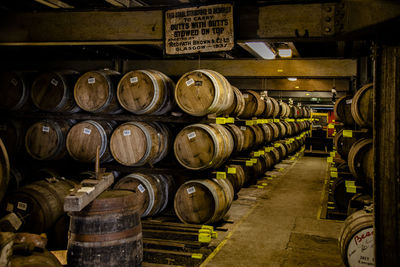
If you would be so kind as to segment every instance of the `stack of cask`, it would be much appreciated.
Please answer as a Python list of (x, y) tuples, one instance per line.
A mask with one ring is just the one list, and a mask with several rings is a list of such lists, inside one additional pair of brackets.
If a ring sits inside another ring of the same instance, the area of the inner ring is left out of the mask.
[(335, 136), (334, 141), (336, 152), (336, 159), (338, 176), (334, 181), (332, 188), (333, 198), (338, 209), (347, 212), (347, 217), (339, 235), (338, 242), (343, 261), (348, 266), (356, 266), (359, 264), (374, 265), (374, 248), (370, 244), (374, 243), (373, 219), (372, 196), (372, 190), (374, 179), (374, 156), (372, 135), (373, 119), (373, 84), (368, 84), (358, 89), (354, 96), (348, 95), (338, 99), (335, 105), (335, 112), (336, 118), (340, 123), (340, 128)]
[[(1, 209), (14, 213), (24, 221), (21, 229), (35, 233), (66, 233), (66, 226), (70, 225), (69, 260), (78, 266), (87, 264), (93, 260), (82, 251), (90, 246), (94, 254), (105, 249), (91, 242), (99, 237), (84, 241), (79, 238), (83, 235), (97, 234), (80, 232), (73, 223), (91, 221), (92, 214), (104, 214), (111, 216), (121, 208), (117, 206), (110, 210), (100, 210), (101, 202), (124, 203), (124, 198), (134, 199), (133, 204), (125, 209), (137, 210), (137, 214), (124, 214), (140, 222), (140, 217), (153, 216), (166, 210), (168, 206), (173, 204), (177, 217), (185, 223), (213, 223), (223, 219), (229, 210), (235, 195), (244, 186), (253, 184), (277, 163), (301, 149), (310, 126), (308, 119), (311, 110), (307, 107), (292, 106), (252, 90), (241, 90), (232, 86), (224, 76), (212, 70), (197, 70), (184, 74), (176, 84), (163, 73), (153, 70), (138, 70), (130, 71), (123, 75), (113, 70), (97, 70), (84, 73), (72, 71), (61, 71), (44, 73), (34, 76), (21, 73), (11, 73), (1, 76), (0, 82), (9, 94), (12, 87), (14, 94), (7, 102), (0, 102), (0, 110), (37, 113), (40, 119), (30, 122), (6, 121), (0, 122), (0, 137), (4, 142), (13, 162), (7, 184), (1, 187), (4, 192), (8, 187), (15, 192), (6, 196)], [(36, 161), (46, 162), (50, 168), (55, 160), (63, 162), (69, 158), (82, 163), (93, 163), (99, 146), (101, 162), (114, 162), (129, 167), (150, 166), (165, 161), (168, 155), (174, 156), (178, 164), (191, 171), (203, 171), (198, 174), (219, 172), (224, 173), (224, 179), (209, 179), (210, 175), (201, 180), (201, 174), (194, 180), (188, 179), (183, 183), (179, 183), (171, 175), (132, 171), (116, 181), (112, 191), (108, 191), (82, 213), (70, 214), (71, 224), (62, 209), (64, 196), (76, 185), (74, 181), (63, 179), (50, 172), (44, 180), (34, 181), (28, 177), (24, 181), (16, 166), (17, 161), (23, 162), (27, 156)], [(179, 124), (167, 125), (160, 116), (179, 109), (190, 115), (209, 122), (179, 126)], [(133, 113), (132, 120), (120, 122), (108, 119), (121, 112)], [(93, 119), (76, 121), (73, 113), (90, 114)], [(141, 235), (123, 236), (139, 246)], [(130, 262), (141, 260), (141, 250), (137, 250), (137, 257), (126, 259)], [(216, 114), (218, 119), (205, 119), (208, 114)], [(51, 114), (54, 119), (43, 118), (43, 114)], [(139, 232), (139, 222), (132, 231)], [(106, 220), (99, 223), (107, 224)]]

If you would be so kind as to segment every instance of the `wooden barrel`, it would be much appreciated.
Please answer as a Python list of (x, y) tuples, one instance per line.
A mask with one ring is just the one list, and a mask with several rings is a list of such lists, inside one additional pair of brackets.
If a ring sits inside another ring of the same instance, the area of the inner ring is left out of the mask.
[(10, 158), (15, 158), (22, 149), (24, 144), (25, 129), (24, 125), (20, 121), (12, 120), (6, 120), (8, 121), (4, 121), (0, 122), (0, 139), (3, 139), (2, 140)]
[(47, 250), (39, 249), (36, 252), (35, 250), (28, 252), (24, 251), (26, 252), (21, 251), (20, 253), (15, 254), (10, 257), (9, 262), (10, 266), (17, 267), (61, 267), (63, 266), (53, 254)]
[(262, 128), (264, 135), (264, 142), (267, 143), (271, 143), (274, 138), (274, 129), (269, 123), (267, 124), (261, 124), (260, 127)]
[(338, 243), (342, 258), (346, 266), (354, 267), (359, 266), (375, 266), (374, 225), (374, 217), (372, 212), (364, 210), (360, 210), (347, 217), (339, 234)]
[(279, 128), (279, 136), (281, 139), (285, 137), (286, 137), (287, 133), (287, 131), (285, 125), (281, 122), (277, 122), (273, 123)]
[(243, 186), (246, 181), (246, 178), (243, 167), (241, 165), (233, 164), (229, 164), (225, 166), (225, 172), (227, 173), (227, 177), (226, 177), (231, 183), (233, 187), (235, 194), (237, 194)]
[(259, 156), (264, 160), (265, 164), (265, 168), (264, 172), (272, 169), (275, 164), (275, 160), (274, 156), (270, 153), (264, 153), (264, 155)]
[(280, 112), (280, 108), (281, 108), (278, 101), (274, 98), (270, 97), (270, 99), (273, 105), (273, 112), (272, 117), (274, 118), (279, 116)]
[(349, 216), (355, 212), (373, 204), (373, 200), (371, 196), (367, 194), (363, 193), (356, 193), (350, 200), (348, 205), (347, 212), (347, 216)]
[(140, 217), (134, 204), (135, 200), (135, 194), (127, 190), (110, 190), (104, 192), (80, 212), (74, 212), (69, 214), (71, 218), (68, 243), (67, 260), (69, 266), (102, 267), (141, 266), (143, 257), (143, 250), (142, 231)]
[(243, 151), (245, 151), (249, 150), (253, 148), (255, 143), (255, 132), (248, 126), (244, 126), (244, 125), (239, 127), (242, 132), (244, 137), (243, 147)]
[(355, 137), (343, 137), (343, 130), (341, 130), (334, 136), (333, 140), (338, 154), (345, 160), (347, 160), (348, 156), (349, 153), (352, 146), (358, 139)]
[(127, 122), (116, 128), (113, 133), (110, 140), (110, 150), (115, 160), (121, 164), (127, 166), (141, 166), (147, 164), (155, 164), (164, 158), (169, 151), (171, 138), (170, 133), (166, 126), (160, 123), (132, 122)]
[(342, 122), (346, 125), (353, 125), (356, 123), (355, 122), (352, 115), (351, 108), (353, 96), (349, 95), (346, 95), (336, 100), (334, 108), (335, 118), (336, 116), (336, 121), (338, 121)]
[[(231, 204), (230, 199), (233, 199), (234, 192), (233, 191), (233, 187), (225, 184), (230, 183), (227, 179), (205, 179), (203, 180), (190, 180), (185, 183), (177, 190), (174, 201), (174, 206), (175, 212), (179, 219), (184, 223), (203, 224), (218, 222), (224, 217)], [(225, 182), (223, 187), (221, 182), (222, 180)]]
[(273, 116), (274, 110), (274, 105), (270, 97), (264, 96), (265, 107), (264, 112), (264, 117), (269, 118)]
[(220, 125), (212, 124), (209, 125), (205, 124), (194, 124), (186, 127), (177, 134), (174, 144), (174, 154), (179, 163), (186, 168), (194, 170), (199, 170), (218, 167), (229, 157), (233, 150), (234, 141), (230, 132)]
[(25, 78), (23, 73), (19, 72), (4, 72), (0, 74), (0, 95), (2, 96), (0, 99), (0, 110), (21, 110), (28, 102), (30, 94), (30, 85), (26, 78)]
[(227, 110), (223, 113), (232, 117), (238, 117), (243, 113), (245, 106), (245, 101), (243, 97), (243, 95), (239, 89), (233, 86), (231, 86), (234, 93), (234, 100), (230, 108), (227, 109)]
[(34, 81), (32, 85), (31, 92), (31, 98), (34, 105), (39, 109), (44, 111), (53, 112), (58, 112), (73, 113), (79, 111), (79, 108), (76, 104), (73, 97), (73, 87), (78, 74), (77, 72), (73, 71), (65, 71), (61, 72), (52, 72), (44, 73), (37, 77)]
[(9, 182), (8, 183), (7, 192), (11, 193), (17, 190), (21, 187), (24, 182), (25, 178), (24, 174), (20, 171), (20, 169), (13, 166), (14, 167), (10, 168)]
[(282, 160), (286, 158), (287, 156), (287, 150), (285, 146), (280, 142), (282, 141), (278, 141), (278, 142), (274, 144), (275, 147), (278, 151), (280, 156), (278, 157)]
[(373, 124), (373, 84), (367, 84), (357, 91), (353, 98), (351, 105), (351, 114), (354, 120), (359, 126), (364, 127), (372, 128)]
[(100, 161), (103, 162), (111, 161), (112, 159), (111, 152), (110, 154), (108, 143), (112, 130), (116, 122), (110, 121), (98, 121), (88, 120), (79, 123), (73, 126), (70, 130), (67, 136), (66, 144), (69, 155), (74, 159), (78, 161), (85, 162), (94, 162), (96, 157), (96, 151), (98, 146), (100, 146)]
[(290, 136), (294, 135), (294, 131), (295, 131), (292, 127), (292, 125), (285, 121), (282, 121), (284, 122), (280, 122), (285, 126), (286, 132), (286, 136)]
[(279, 103), (281, 107), (280, 110), (280, 117), (281, 117), (285, 118), (289, 116), (290, 112), (290, 109), (289, 105), (282, 101), (279, 102), (281, 103)]
[(242, 118), (248, 118), (262, 115), (264, 112), (265, 107), (265, 103), (264, 100), (262, 100), (260, 95), (255, 91), (249, 90), (247, 90), (243, 92), (243, 97), (245, 101), (245, 107), (243, 112), (241, 115)]
[(368, 139), (362, 138), (353, 144), (350, 149), (348, 156), (348, 163), (350, 171), (356, 179), (367, 184), (368, 186), (372, 187), (374, 177), (373, 150), (373, 143), (372, 139)]
[(0, 140), (0, 202), (1, 202), (7, 190), (10, 178), (10, 165), (7, 151), (1, 139)]
[(75, 183), (69, 180), (52, 178), (42, 180), (24, 186), (6, 198), (4, 204), (5, 205), (4, 209), (9, 212), (13, 212), (24, 222), (20, 230), (35, 233), (42, 233), (51, 227), (64, 212), (63, 206), (64, 204), (64, 198), (69, 194), (71, 189), (75, 186)]
[(174, 182), (172, 177), (168, 175), (161, 175), (137, 173), (132, 173), (122, 178), (115, 184), (114, 189), (123, 190), (129, 190), (133, 192), (135, 196), (135, 202), (134, 204), (137, 211), (141, 217), (152, 216), (162, 212), (166, 208), (174, 193)]
[(152, 70), (135, 70), (127, 73), (120, 79), (117, 89), (117, 97), (120, 104), (123, 108), (135, 114), (147, 114), (160, 115), (169, 112), (173, 106), (171, 102), (173, 102), (174, 98), (173, 94), (175, 86), (174, 82), (167, 76), (160, 72)]
[(32, 125), (27, 131), (25, 138), (25, 146), (26, 150), (31, 157), (38, 160), (55, 160), (63, 158), (67, 154), (66, 145), (66, 136), (70, 128), (70, 123), (66, 121), (56, 120), (42, 120)]
[(342, 177), (337, 177), (332, 185), (332, 193), (334, 201), (339, 210), (343, 211), (347, 211), (348, 204), (353, 195), (353, 194), (347, 192), (345, 184), (345, 179)]
[(231, 107), (234, 100), (234, 93), (229, 83), (223, 75), (211, 70), (194, 70), (194, 71), (186, 73), (180, 78), (176, 85), (175, 92), (175, 100), (179, 107), (185, 112), (194, 116), (203, 116), (207, 114), (214, 113), (222, 114)]
[(255, 141), (254, 146), (256, 147), (261, 146), (264, 142), (265, 138), (264, 136), (264, 132), (260, 126), (258, 125), (250, 125), (252, 126), (248, 126), (254, 131), (255, 135)]
[(109, 113), (113, 114), (121, 112), (121, 110), (116, 97), (116, 89), (120, 73), (112, 70), (98, 70), (96, 71), (91, 71), (87, 72), (81, 76), (79, 78), (75, 84), (74, 91), (74, 97), (77, 104), (81, 109), (93, 113)]
[(277, 140), (279, 138), (280, 134), (280, 128), (274, 123), (268, 123), (267, 125), (271, 128), (273, 129), (273, 137), (272, 141), (275, 140)]
[(237, 153), (241, 152), (244, 148), (244, 134), (241, 130), (239, 126), (237, 126), (234, 124), (226, 124), (225, 126), (227, 130), (229, 130), (233, 138), (234, 144), (234, 148), (233, 153)]

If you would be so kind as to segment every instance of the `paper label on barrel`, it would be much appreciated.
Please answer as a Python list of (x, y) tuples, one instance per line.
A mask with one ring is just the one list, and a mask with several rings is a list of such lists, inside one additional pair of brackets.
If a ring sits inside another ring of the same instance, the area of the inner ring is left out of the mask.
[(352, 104), (352, 99), (348, 99), (347, 101), (346, 99), (346, 104)]
[(53, 86), (57, 86), (58, 85), (58, 81), (56, 79), (52, 79), (51, 82), (51, 83)]
[(146, 190), (143, 186), (142, 184), (139, 184), (137, 188), (138, 188), (138, 190), (142, 193)]
[(245, 131), (247, 128), (243, 126), (242, 126), (239, 128), (243, 131)]
[(137, 83), (138, 81), (138, 77), (131, 77), (130, 80), (131, 85), (133, 83)]
[(195, 189), (193, 186), (188, 188), (187, 189), (188, 194), (192, 194), (197, 191)]
[(14, 207), (15, 206), (11, 203), (7, 203), (6, 211), (11, 212), (13, 211)]
[(131, 135), (131, 131), (129, 130), (123, 130), (123, 136), (130, 136)]
[(89, 78), (88, 80), (88, 84), (94, 84), (95, 82), (95, 78)]
[(89, 135), (91, 134), (91, 129), (85, 128), (84, 127), (83, 133)]
[(17, 209), (19, 209), (25, 211), (27, 210), (27, 204), (22, 202), (18, 202), (17, 205)]
[(243, 98), (248, 98), (250, 96), (247, 94), (243, 94)]
[(49, 132), (50, 131), (50, 127), (46, 126), (43, 126), (42, 128), (42, 132)]
[(16, 79), (12, 79), (11, 82), (14, 86), (17, 86), (18, 82)]
[(186, 85), (189, 86), (195, 83), (196, 82), (192, 79), (190, 79), (186, 81)]
[(189, 140), (190, 140), (196, 137), (196, 133), (194, 132), (190, 132), (192, 133), (187, 134)]
[(364, 229), (359, 232), (355, 234), (348, 244), (347, 255), (349, 266), (368, 267), (375, 266), (374, 247), (374, 231), (372, 226), (368, 228)]

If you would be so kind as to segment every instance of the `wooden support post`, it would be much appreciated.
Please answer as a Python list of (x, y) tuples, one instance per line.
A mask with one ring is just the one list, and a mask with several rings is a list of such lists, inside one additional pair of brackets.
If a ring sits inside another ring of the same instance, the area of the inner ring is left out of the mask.
[(376, 266), (400, 266), (400, 183), (399, 179), (400, 175), (400, 138), (399, 140), (400, 129), (400, 47), (384, 47), (377, 57), (375, 70), (374, 93), (374, 140), (375, 162), (374, 199), (375, 220)]

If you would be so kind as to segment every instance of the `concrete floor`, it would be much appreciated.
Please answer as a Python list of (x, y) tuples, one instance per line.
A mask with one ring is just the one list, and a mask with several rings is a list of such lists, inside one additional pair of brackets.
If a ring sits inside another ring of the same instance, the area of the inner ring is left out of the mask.
[[(284, 173), (268, 183), (267, 190), (251, 189), (260, 192), (255, 196), (250, 196), (242, 189), (240, 196), (232, 210), (232, 216), (235, 223), (231, 234), (226, 236), (224, 241), (218, 248), (216, 253), (201, 266), (214, 267), (241, 266), (251, 267), (262, 266), (336, 266), (343, 266), (337, 246), (337, 237), (342, 224), (339, 222), (317, 219), (321, 201), (321, 195), (326, 175), (326, 158), (302, 157), (284, 171)], [(234, 216), (235, 208), (240, 214), (240, 210), (247, 210), (246, 214), (241, 216), (240, 220)]]

